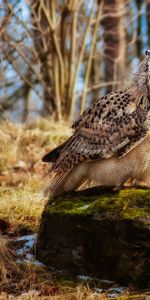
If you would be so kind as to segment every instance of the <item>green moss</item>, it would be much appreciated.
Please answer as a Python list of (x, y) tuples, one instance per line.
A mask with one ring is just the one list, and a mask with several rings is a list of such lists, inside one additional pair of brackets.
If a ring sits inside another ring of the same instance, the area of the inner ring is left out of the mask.
[(70, 287), (74, 287), (76, 286), (78, 281), (76, 277), (76, 276), (67, 275), (61, 274), (57, 274), (57, 281), (61, 287), (66, 287), (64, 286)]
[(50, 201), (52, 202), (50, 204), (49, 202), (44, 210), (50, 214), (57, 214), (86, 215), (91, 215), (94, 213), (101, 213), (103, 212), (111, 214), (116, 215), (121, 218), (126, 219), (130, 219), (145, 218), (149, 219), (150, 215), (150, 190), (134, 189), (126, 189), (116, 192), (106, 192), (98, 191), (90, 193), (80, 192), (67, 193)]

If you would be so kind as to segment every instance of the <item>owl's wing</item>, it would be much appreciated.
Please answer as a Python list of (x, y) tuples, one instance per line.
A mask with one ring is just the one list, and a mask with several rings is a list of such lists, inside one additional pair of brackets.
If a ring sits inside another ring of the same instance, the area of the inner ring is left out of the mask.
[(59, 158), (53, 166), (53, 170), (60, 170), (63, 172), (70, 170), (81, 162), (91, 160), (106, 159), (115, 156), (121, 156), (132, 150), (136, 145), (142, 142), (146, 134), (147, 130), (143, 125), (146, 118), (146, 112), (143, 110), (137, 107), (129, 94), (121, 94), (119, 92), (108, 96), (99, 100), (80, 117), (79, 121), (74, 124), (75, 133), (70, 139), (68, 145), (67, 143), (60, 154)]

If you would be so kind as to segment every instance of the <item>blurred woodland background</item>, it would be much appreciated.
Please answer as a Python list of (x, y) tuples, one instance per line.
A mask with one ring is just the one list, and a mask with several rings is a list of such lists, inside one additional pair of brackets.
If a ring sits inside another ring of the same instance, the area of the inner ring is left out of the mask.
[(72, 121), (93, 101), (98, 97), (110, 91), (127, 85), (135, 69), (145, 50), (149, 47), (150, 25), (150, 0), (141, 1), (139, 0), (87, 0), (0, 0), (0, 114), (1, 118), (10, 118), (15, 121), (24, 122), (32, 117), (43, 116), (52, 116), (55, 121), (61, 120)]

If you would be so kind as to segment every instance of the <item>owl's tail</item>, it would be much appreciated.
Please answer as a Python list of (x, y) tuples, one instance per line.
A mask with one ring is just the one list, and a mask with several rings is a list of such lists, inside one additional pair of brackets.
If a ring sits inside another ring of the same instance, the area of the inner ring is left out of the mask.
[(48, 172), (44, 177), (44, 185), (46, 185), (45, 192), (45, 194), (50, 196), (51, 197), (55, 196), (60, 194), (63, 190), (62, 184), (68, 173), (68, 171), (64, 170), (60, 170), (59, 168), (55, 168), (57, 162), (60, 156), (62, 151), (69, 142), (70, 139), (65, 142), (51, 151), (45, 155), (42, 159), (43, 162), (48, 162), (52, 163), (52, 167), (50, 168)]
[(63, 183), (65, 179), (68, 174), (68, 172), (60, 171), (53, 171), (50, 169), (48, 173), (44, 178), (45, 190), (45, 195), (48, 195), (50, 198), (56, 196), (60, 195), (63, 191)]
[(43, 159), (44, 162), (51, 162), (52, 166), (48, 173), (49, 175), (49, 182), (48, 186), (46, 190), (50, 195), (50, 197), (56, 196), (60, 194), (64, 191), (67, 191), (75, 189), (79, 184), (80, 183), (80, 179), (81, 175), (79, 176), (78, 177), (74, 171), (78, 165), (79, 164), (78, 153), (73, 153), (75, 152), (71, 149), (74, 148), (76, 144), (76, 136), (72, 136), (65, 142), (47, 154)]

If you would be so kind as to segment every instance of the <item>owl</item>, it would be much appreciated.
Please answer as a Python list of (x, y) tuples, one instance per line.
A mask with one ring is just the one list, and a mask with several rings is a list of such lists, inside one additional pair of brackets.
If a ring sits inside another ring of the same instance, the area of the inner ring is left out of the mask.
[(51, 196), (55, 196), (65, 191), (75, 190), (85, 186), (110, 186), (119, 187), (125, 184), (129, 180), (133, 182), (146, 180), (147, 184), (149, 176), (150, 136), (150, 54), (150, 50), (147, 50), (144, 59), (140, 64), (135, 75), (128, 88), (110, 93), (98, 99), (87, 109), (83, 113), (77, 121), (72, 126), (74, 132), (70, 138), (62, 144), (44, 156), (42, 161), (52, 163), (49, 173), (50, 174), (49, 191)]

